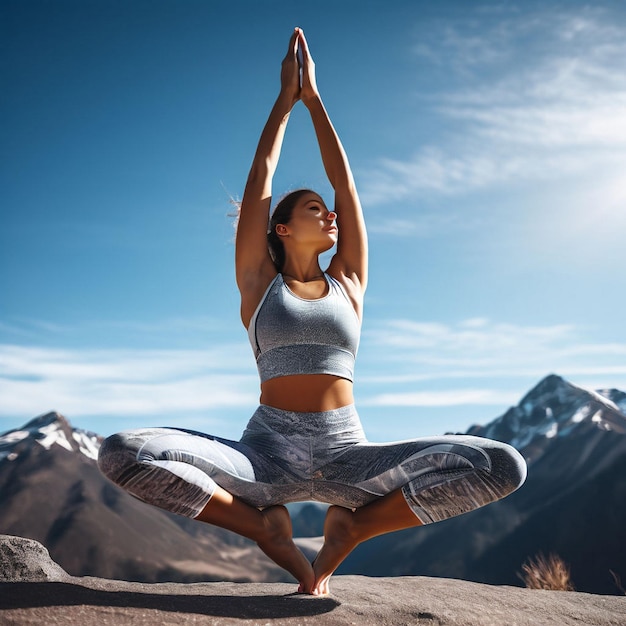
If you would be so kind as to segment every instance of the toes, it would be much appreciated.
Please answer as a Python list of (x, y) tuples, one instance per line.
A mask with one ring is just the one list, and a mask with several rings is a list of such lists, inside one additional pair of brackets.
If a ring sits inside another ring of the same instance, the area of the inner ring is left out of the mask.
[(329, 595), (329, 576), (316, 585), (311, 594), (318, 596), (322, 596)]

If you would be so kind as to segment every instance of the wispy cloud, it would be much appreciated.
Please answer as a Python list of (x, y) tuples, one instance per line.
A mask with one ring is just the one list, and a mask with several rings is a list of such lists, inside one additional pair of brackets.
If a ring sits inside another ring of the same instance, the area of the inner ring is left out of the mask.
[[(450, 324), (409, 320), (382, 321), (369, 327), (361, 348), (359, 372), (360, 380), (365, 386), (362, 403), (371, 406), (406, 406), (509, 405), (518, 401), (528, 384), (533, 384), (546, 375), (554, 372), (581, 384), (624, 387), (626, 378), (626, 342), (594, 342), (587, 338), (584, 329), (573, 325), (529, 326), (495, 322), (479, 317)], [(416, 391), (416, 385), (427, 387)]]
[(100, 319), (94, 318), (66, 323), (51, 322), (47, 320), (23, 317), (8, 321), (0, 322), (0, 333), (8, 337), (18, 336), (36, 338), (42, 335), (59, 338), (78, 335), (93, 336), (99, 333), (106, 333), (110, 341), (112, 334), (130, 333), (144, 337), (153, 336), (164, 336), (173, 337), (193, 334), (196, 338), (203, 334), (223, 332), (224, 328), (233, 326), (220, 318), (208, 316), (188, 316), (167, 318), (138, 320), (124, 319)]
[(494, 405), (499, 406), (513, 405), (519, 401), (519, 392), (504, 392), (491, 389), (450, 389), (445, 391), (435, 392), (408, 392), (380, 394), (366, 399), (362, 402), (363, 406), (416, 407), (444, 407), (469, 405), (490, 406)]
[(611, 15), (603, 10), (578, 9), (565, 16), (545, 10), (524, 17), (505, 15), (487, 22), (472, 21), (442, 26), (426, 36), (414, 52), (455, 76), (449, 90), (440, 92), (431, 108), (440, 116), (442, 128), (454, 128), (454, 137), (442, 135), (437, 142), (426, 145), (406, 160), (385, 156), (363, 175), (362, 196), (369, 205), (407, 200), (416, 194), (451, 195), (534, 181), (556, 181), (581, 175), (592, 181), (597, 173), (613, 169), (621, 173), (626, 155), (626, 74), (623, 70), (623, 60), (626, 56), (626, 26), (611, 22)]
[[(591, 341), (583, 329), (570, 324), (527, 326), (493, 321), (486, 318), (471, 318), (452, 324), (406, 319), (370, 321), (365, 331), (359, 355), (357, 393), (360, 405), (371, 408), (392, 407), (417, 407), (506, 406), (516, 403), (531, 384), (553, 371), (581, 384), (626, 387), (626, 343)], [(166, 416), (168, 423), (183, 421), (189, 426), (192, 415), (206, 415), (215, 410), (243, 409), (241, 415), (249, 413), (258, 402), (258, 382), (249, 345), (223, 342), (208, 350), (140, 349), (66, 349), (0, 344), (0, 418), (29, 418), (48, 410), (57, 410), (75, 418), (95, 416), (121, 417)]]
[(210, 410), (218, 407), (255, 406), (258, 385), (255, 373), (250, 367), (249, 345), (221, 345), (211, 350), (67, 350), (9, 345), (0, 345), (0, 414), (12, 418), (33, 416), (43, 411), (55, 409), (75, 416), (106, 415), (161, 415), (191, 411)]
[(436, 322), (424, 322), (402, 319), (383, 321), (371, 327), (367, 334), (367, 341), (373, 345), (393, 348), (387, 352), (396, 360), (409, 363), (419, 363), (427, 366), (458, 367), (468, 365), (474, 367), (502, 367), (505, 371), (510, 367), (516, 369), (532, 364), (571, 366), (578, 365), (575, 360), (594, 356), (606, 359), (626, 357), (626, 344), (619, 342), (593, 342), (586, 339), (583, 329), (570, 324), (561, 324), (546, 326), (527, 326), (496, 322), (481, 318), (463, 321), (453, 325)]

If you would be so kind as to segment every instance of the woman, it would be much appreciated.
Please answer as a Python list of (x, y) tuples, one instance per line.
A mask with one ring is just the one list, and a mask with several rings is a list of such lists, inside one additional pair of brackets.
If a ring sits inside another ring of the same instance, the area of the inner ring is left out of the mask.
[[(357, 544), (375, 536), (452, 517), (503, 497), (523, 484), (527, 468), (520, 454), (505, 444), (468, 436), (447, 436), (384, 444), (368, 444), (354, 406), (352, 382), (367, 276), (367, 237), (361, 206), (346, 155), (324, 107), (316, 85), (314, 65), (303, 32), (295, 28), (282, 66), (280, 92), (259, 141), (241, 204), (236, 244), (236, 277), (241, 296), (241, 318), (248, 331), (261, 377), (261, 402), (239, 442), (179, 429), (156, 428), (127, 431), (106, 439), (101, 448), (99, 462), (104, 474), (136, 497), (162, 508), (228, 529), (254, 540), (269, 557), (299, 580), (299, 591), (316, 595), (328, 594), (331, 574)], [(276, 207), (267, 230), (273, 181), (290, 112), (299, 99), (309, 109), (326, 172), (335, 194), (333, 211), (313, 190), (299, 190), (285, 197)], [(293, 542), (289, 515), (284, 502), (315, 500), (330, 503), (324, 526), (324, 543), (312, 565)], [(336, 251), (325, 273), (319, 265), (319, 255), (336, 245)]]

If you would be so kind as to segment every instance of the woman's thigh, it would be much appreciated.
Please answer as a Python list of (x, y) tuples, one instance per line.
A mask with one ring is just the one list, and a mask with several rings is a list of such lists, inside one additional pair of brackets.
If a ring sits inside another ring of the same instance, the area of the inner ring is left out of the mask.
[(437, 521), (478, 507), (503, 497), (521, 485), (525, 478), (526, 470), (524, 460), (518, 452), (506, 444), (476, 437), (451, 435), (388, 443), (362, 443), (352, 446), (340, 456), (317, 470), (316, 492), (319, 498), (343, 499), (343, 506), (359, 507), (401, 488), (409, 505), (423, 521)]
[(306, 488), (280, 470), (271, 459), (243, 443), (188, 430), (169, 428), (147, 428), (124, 431), (110, 437), (102, 444), (99, 459), (100, 470), (117, 484), (138, 498), (174, 512), (193, 517), (198, 514), (210, 499), (217, 485), (254, 506), (263, 506), (306, 498)]

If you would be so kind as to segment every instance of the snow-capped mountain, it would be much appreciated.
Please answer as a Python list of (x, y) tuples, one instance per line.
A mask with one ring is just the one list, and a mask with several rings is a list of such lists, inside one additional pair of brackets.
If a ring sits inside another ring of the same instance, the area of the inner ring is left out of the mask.
[[(617, 389), (588, 391), (551, 374), (526, 394), (519, 404), (485, 426), (473, 426), (468, 433), (513, 443), (530, 463), (527, 483), (506, 499), (474, 512), (444, 522), (380, 537), (359, 546), (337, 573), (377, 576), (420, 575), (451, 577), (495, 584), (521, 584), (517, 575), (525, 561), (541, 552), (558, 554), (570, 565), (577, 590), (599, 593), (619, 593), (610, 571), (626, 579), (626, 393)], [(283, 575), (249, 542), (223, 530), (178, 517), (135, 500), (100, 475), (95, 460), (101, 437), (72, 427), (60, 414), (50, 413), (34, 419), (22, 427), (0, 435), (0, 533), (25, 536), (43, 542), (57, 562), (72, 574), (149, 581), (238, 580), (281, 580)], [(324, 513), (319, 507), (303, 505), (295, 515), (293, 532), (311, 535), (321, 528)]]
[(19, 456), (20, 450), (27, 450), (29, 445), (35, 442), (48, 451), (55, 444), (69, 451), (78, 452), (93, 460), (97, 460), (98, 450), (103, 438), (97, 434), (79, 429), (72, 428), (64, 417), (54, 411), (31, 420), (21, 428), (7, 432), (0, 436), (0, 462), (4, 460), (13, 461)]
[(570, 565), (574, 584), (579, 591), (610, 594), (621, 593), (611, 572), (626, 580), (626, 434), (626, 393), (616, 389), (593, 391), (576, 386), (555, 375), (549, 375), (524, 396), (519, 404), (485, 426), (473, 426), (468, 433), (510, 443), (518, 448), (529, 462), (527, 482), (516, 492), (503, 500), (468, 514), (441, 523), (378, 538), (358, 547), (340, 568), (339, 573), (372, 574), (381, 576), (400, 575), (420, 575), (459, 578), (494, 584), (521, 584), (518, 575), (524, 562), (540, 553), (556, 553)]
[(531, 464), (543, 454), (552, 439), (566, 438), (574, 434), (592, 433), (598, 430), (626, 434), (626, 393), (614, 389), (593, 391), (575, 385), (554, 374), (544, 379), (526, 395), (522, 399), (518, 405), (509, 409), (505, 414), (483, 427), (477, 425), (469, 429), (468, 433), (509, 443), (524, 453), (527, 461)]
[(16, 535), (38, 540), (47, 547), (55, 561), (71, 574), (153, 582), (169, 580), (184, 582), (215, 580), (242, 580), (259, 581), (286, 580), (285, 572), (270, 562), (254, 544), (228, 531), (171, 514), (136, 500), (107, 480), (98, 470), (96, 460), (102, 438), (96, 434), (72, 427), (65, 418), (57, 413), (49, 413), (32, 420), (20, 428), (0, 434), (0, 534)]

